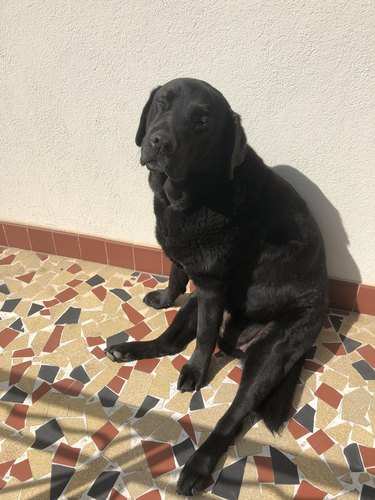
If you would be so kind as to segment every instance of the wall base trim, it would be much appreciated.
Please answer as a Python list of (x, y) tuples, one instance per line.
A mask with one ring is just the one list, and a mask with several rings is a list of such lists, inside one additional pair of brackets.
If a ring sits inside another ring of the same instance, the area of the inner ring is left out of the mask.
[[(107, 264), (162, 275), (168, 275), (171, 263), (160, 248), (118, 241), (92, 236), (46, 228), (0, 221), (0, 245), (30, 250), (37, 252), (63, 256)], [(365, 314), (375, 315), (375, 286), (329, 278), (329, 307), (352, 312), (359, 312)]]

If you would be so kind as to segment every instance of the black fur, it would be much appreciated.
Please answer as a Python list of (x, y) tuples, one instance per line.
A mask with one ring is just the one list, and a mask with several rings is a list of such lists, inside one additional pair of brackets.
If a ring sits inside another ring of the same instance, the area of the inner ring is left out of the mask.
[[(148, 305), (158, 308), (171, 306), (179, 295), (183, 293), (190, 278), (197, 288), (181, 308), (172, 324), (161, 337), (153, 341), (125, 343), (110, 348), (106, 354), (114, 361), (123, 361), (178, 353), (196, 336), (196, 349), (179, 376), (178, 387), (181, 391), (196, 391), (205, 385), (208, 366), (217, 340), (225, 352), (243, 357), (243, 376), (235, 399), (210, 436), (188, 461), (181, 473), (177, 488), (181, 494), (191, 495), (204, 489), (215, 465), (239, 431), (243, 418), (252, 411), (258, 411), (271, 431), (276, 432), (287, 417), (304, 358), (321, 329), (326, 311), (327, 283), (324, 247), (319, 230), (305, 203), (289, 184), (276, 175), (247, 144), (239, 116), (233, 112), (222, 94), (205, 82), (191, 79), (178, 79), (154, 90), (142, 113), (136, 141), (142, 147), (141, 163), (149, 169), (149, 182), (154, 194), (157, 238), (165, 253), (173, 263), (168, 288), (148, 293), (144, 300)], [(226, 319), (222, 326), (224, 311)]]

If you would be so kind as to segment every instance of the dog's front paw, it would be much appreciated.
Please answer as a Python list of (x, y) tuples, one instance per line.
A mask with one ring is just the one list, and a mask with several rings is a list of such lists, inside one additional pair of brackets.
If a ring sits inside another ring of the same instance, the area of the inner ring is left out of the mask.
[(206, 370), (188, 363), (182, 367), (178, 381), (177, 385), (177, 389), (183, 392), (190, 391), (199, 390), (205, 385), (206, 381)]
[(105, 354), (111, 361), (116, 362), (128, 362), (133, 360), (138, 359), (132, 347), (132, 342), (128, 343), (123, 343), (114, 345), (104, 350)]
[(156, 309), (168, 308), (173, 306), (173, 302), (170, 298), (168, 288), (163, 290), (158, 290), (150, 292), (145, 296), (143, 300), (145, 304)]
[(178, 481), (176, 490), (178, 494), (186, 496), (195, 495), (207, 488), (211, 481), (211, 474), (213, 466), (209, 457), (204, 455), (198, 450), (189, 459), (182, 470)]

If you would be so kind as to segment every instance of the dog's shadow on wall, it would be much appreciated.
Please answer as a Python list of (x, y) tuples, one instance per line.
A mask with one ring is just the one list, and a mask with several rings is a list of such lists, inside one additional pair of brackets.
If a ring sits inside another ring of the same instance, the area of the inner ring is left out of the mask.
[(361, 276), (360, 271), (349, 251), (349, 240), (338, 211), (327, 198), (316, 184), (315, 184), (300, 172), (291, 166), (285, 165), (276, 165), (272, 169), (279, 175), (291, 184), (307, 203), (321, 230), (325, 244), (328, 273), (330, 277), (357, 282), (361, 282)]

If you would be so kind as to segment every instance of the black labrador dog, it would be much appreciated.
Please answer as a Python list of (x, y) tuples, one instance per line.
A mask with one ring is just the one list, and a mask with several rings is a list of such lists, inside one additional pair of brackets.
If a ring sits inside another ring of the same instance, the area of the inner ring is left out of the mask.
[(107, 357), (117, 362), (176, 354), (196, 337), (196, 350), (181, 371), (177, 387), (182, 391), (197, 391), (205, 385), (209, 363), (217, 341), (224, 352), (243, 359), (243, 375), (238, 391), (232, 404), (203, 445), (189, 458), (180, 475), (176, 491), (184, 495), (195, 494), (205, 488), (215, 465), (239, 431), (244, 417), (253, 411), (257, 411), (271, 431), (276, 432), (287, 417), (305, 356), (321, 330), (327, 307), (327, 278), (324, 248), (320, 232), (305, 203), (290, 185), (264, 164), (261, 158), (249, 147), (238, 115), (232, 111), (227, 101), (219, 91), (203, 81), (181, 77), (153, 90), (142, 112), (135, 143), (141, 147), (141, 163), (149, 169), (149, 183), (153, 191), (157, 240), (172, 263), (168, 288), (147, 293), (144, 303), (156, 308), (169, 308), (184, 291), (190, 278), (197, 290), (190, 295), (167, 330), (156, 340), (118, 344), (107, 349)]

